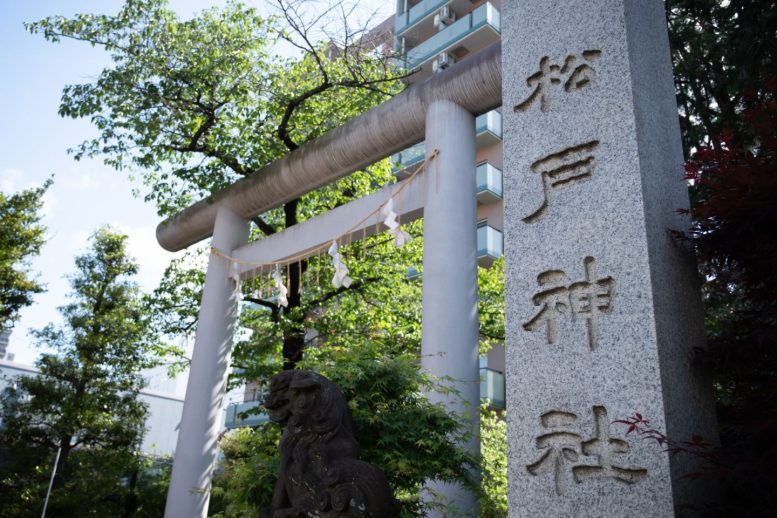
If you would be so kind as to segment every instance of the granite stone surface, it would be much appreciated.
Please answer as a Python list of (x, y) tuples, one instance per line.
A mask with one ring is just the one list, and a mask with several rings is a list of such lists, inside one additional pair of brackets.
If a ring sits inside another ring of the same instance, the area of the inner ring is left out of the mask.
[(695, 366), (692, 351), (702, 344), (702, 313), (692, 254), (669, 235), (669, 229), (682, 230), (689, 224), (676, 210), (688, 205), (663, 3), (659, 0), (505, 0), (502, 11), (504, 162), (509, 490), (510, 516), (673, 516), (677, 506), (704, 498), (700, 483), (690, 486), (679, 478), (694, 469), (680, 456), (672, 458), (654, 443), (625, 435), (626, 427), (613, 421), (641, 413), (653, 427), (683, 441), (695, 434), (716, 440), (714, 409), (709, 382)]

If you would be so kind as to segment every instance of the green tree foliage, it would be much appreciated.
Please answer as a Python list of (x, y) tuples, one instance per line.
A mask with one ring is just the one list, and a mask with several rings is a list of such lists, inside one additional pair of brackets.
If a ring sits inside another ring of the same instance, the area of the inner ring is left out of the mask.
[[(289, 327), (297, 327), (301, 321), (308, 330), (308, 346), (331, 347), (344, 345), (355, 348), (368, 341), (378, 341), (390, 350), (420, 352), (421, 283), (407, 279), (408, 267), (413, 264), (420, 270), (422, 247), (421, 240), (414, 240), (401, 249), (394, 248), (390, 236), (381, 235), (341, 247), (340, 251), (354, 281), (350, 287), (332, 288), (330, 280), (334, 273), (331, 258), (325, 254), (312, 258), (302, 280), (304, 289), (300, 292), (300, 306), (292, 312), (284, 313), (274, 298), (276, 294), (271, 282), (261, 282), (264, 297), (247, 296), (241, 319), (242, 327), (249, 332), (236, 344), (233, 363), (243, 370), (235, 380), (267, 380), (282, 367), (280, 349), (283, 345), (283, 337)], [(421, 232), (420, 223), (407, 227), (414, 234)]]
[(485, 518), (503, 518), (507, 516), (508, 509), (507, 496), (507, 424), (504, 418), (504, 414), (493, 410), (484, 405), (481, 409), (481, 424), (480, 428), (481, 450), (481, 490), (479, 501), (481, 515)]
[(752, 143), (751, 127), (741, 119), (744, 91), (761, 91), (767, 78), (775, 71), (777, 50), (774, 43), (777, 24), (777, 0), (667, 0), (666, 4), (671, 47), (684, 147), (687, 158), (694, 148), (707, 145), (718, 151), (722, 149), (724, 129), (734, 132), (746, 144)]
[(127, 518), (157, 518), (164, 513), (172, 468), (172, 459), (168, 456), (157, 457), (145, 456), (141, 454), (135, 456), (135, 462), (125, 469), (124, 478), (127, 482), (126, 487), (127, 494), (124, 499), (123, 516)]
[[(476, 463), (455, 447), (456, 439), (467, 433), (457, 416), (448, 416), (441, 407), (430, 405), (420, 394), (446, 380), (431, 380), (418, 370), (421, 335), (421, 307), (423, 275), (407, 277), (409, 265), (421, 271), (423, 243), (418, 237), (400, 249), (395, 248), (389, 235), (378, 235), (340, 248), (354, 281), (351, 288), (332, 291), (327, 287), (333, 274), (330, 257), (314, 257), (303, 280), (301, 312), (314, 316), (306, 320), (309, 344), (303, 366), (321, 373), (335, 382), (349, 400), (358, 438), (362, 446), (364, 459), (381, 467), (402, 498), (407, 513), (418, 511), (417, 488), (424, 479), (466, 480), (465, 466)], [(252, 450), (251, 460), (229, 460), (220, 478), (221, 512), (257, 505), (271, 494), (275, 478), (277, 429), (269, 424), (238, 436), (240, 447)], [(266, 380), (282, 367), (277, 353), (282, 343), (284, 320), (274, 321), (266, 316), (278, 310), (272, 301), (256, 299), (261, 305), (247, 304), (240, 320), (247, 333), (236, 345), (232, 363), (240, 368), (232, 383)], [(502, 275), (500, 260), (493, 269), (480, 269), (479, 277), (483, 293), (494, 295), (482, 297), (480, 311), (497, 313), (500, 307), (495, 294)], [(487, 351), (492, 335), (504, 335), (499, 318), (481, 320), (482, 349)], [(415, 236), (422, 234), (422, 222), (405, 226)], [(243, 484), (256, 469), (257, 476), (250, 491)]]
[(505, 339), (504, 276), (504, 257), (501, 257), (488, 268), (478, 268), (478, 311), (481, 341), (481, 354), (485, 354), (490, 348), (492, 343), (503, 343)]
[(667, 5), (677, 89), (688, 175), (694, 183), (691, 189), (693, 227), (691, 233), (705, 282), (703, 287), (709, 347), (703, 357), (710, 364), (715, 377), (722, 448), (711, 457), (715, 468), (711, 473), (724, 481), (714, 503), (716, 516), (771, 516), (776, 502), (771, 488), (776, 484), (773, 468), (777, 463), (771, 441), (777, 431), (777, 366), (774, 352), (777, 345), (777, 309), (775, 302), (777, 267), (772, 259), (777, 251), (774, 228), (777, 221), (775, 162), (777, 127), (777, 83), (774, 78), (777, 56), (777, 2), (773, 1), (670, 0)]
[(223, 457), (214, 476), (208, 515), (221, 518), (234, 517), (258, 517), (259, 509), (270, 502), (273, 493), (279, 467), (278, 444), (280, 437), (280, 428), (269, 423), (256, 428), (239, 428), (226, 433), (221, 439), (219, 445)]
[[(127, 254), (125, 236), (103, 227), (93, 235), (89, 252), (76, 258), (77, 273), (70, 278), (72, 291), (69, 303), (59, 308), (65, 323), (61, 328), (50, 324), (34, 333), (40, 346), (53, 351), (44, 353), (36, 362), (40, 375), (16, 377), (13, 387), (2, 394), (0, 444), (10, 449), (16, 461), (2, 479), (2, 493), (19, 499), (19, 507), (38, 511), (54, 454), (59, 450), (51, 507), (52, 516), (105, 516), (112, 509), (123, 508), (121, 477), (134, 462), (134, 454), (143, 436), (147, 407), (136, 398), (144, 382), (138, 371), (150, 365), (152, 339), (138, 289), (130, 278), (137, 273), (137, 265)], [(24, 457), (35, 462), (22, 463)]]
[(29, 258), (39, 253), (44, 241), (45, 226), (40, 225), (43, 196), (51, 183), (49, 179), (43, 186), (11, 194), (0, 193), (0, 329), (10, 328), (17, 319), (20, 309), (31, 304), (33, 295), (45, 290), (32, 276), (27, 263)]
[(777, 485), (777, 453), (771, 444), (777, 433), (777, 286), (777, 235), (774, 230), (777, 225), (777, 76), (768, 79), (759, 91), (746, 92), (742, 100), (744, 107), (739, 125), (758, 144), (753, 147), (745, 144), (730, 131), (720, 136), (720, 148), (701, 146), (686, 165), (689, 177), (694, 181), (697, 201), (691, 212), (693, 219), (692, 237), (697, 249), (702, 272), (705, 276), (704, 297), (707, 310), (708, 350), (704, 356), (712, 367), (716, 382), (722, 447), (715, 459), (715, 474), (723, 479), (725, 489), (716, 505), (721, 515), (768, 516), (773, 514), (777, 499), (771, 489)]
[[(278, 18), (264, 19), (253, 9), (233, 1), (222, 9), (207, 9), (191, 20), (181, 21), (167, 8), (165, 0), (128, 0), (118, 15), (78, 15), (73, 18), (50, 17), (26, 26), (53, 42), (65, 37), (103, 46), (113, 59), (113, 66), (104, 70), (95, 82), (65, 87), (59, 114), (70, 117), (91, 117), (100, 135), (78, 146), (76, 157), (101, 156), (114, 168), (136, 168), (147, 187), (145, 199), (156, 203), (160, 215), (169, 215), (243, 177), (254, 175), (264, 166), (358, 114), (382, 102), (400, 88), (385, 58), (359, 42), (363, 32), (349, 27), (350, 9), (337, 2), (321, 13), (312, 13), (309, 5), (297, 0), (277, 0)], [(391, 179), (385, 165), (368, 173), (360, 172), (254, 219), (259, 233), (268, 235), (375, 188)], [(283, 354), (289, 369), (303, 356), (304, 334), (299, 311), (299, 284), (305, 261), (288, 268), (289, 304), (280, 314), (297, 314), (296, 324), (285, 331)], [(318, 21), (338, 15), (343, 25), (343, 41), (314, 42)], [(273, 54), (273, 45), (279, 38), (298, 48), (302, 57), (286, 58)]]

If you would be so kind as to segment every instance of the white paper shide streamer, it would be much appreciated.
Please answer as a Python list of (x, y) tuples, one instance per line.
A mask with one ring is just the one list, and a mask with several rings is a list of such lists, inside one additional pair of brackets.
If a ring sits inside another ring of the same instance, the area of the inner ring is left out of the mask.
[(273, 273), (272, 277), (275, 283), (275, 287), (278, 291), (278, 303), (280, 306), (287, 307), (288, 303), (287, 295), (288, 291), (281, 277), (280, 271), (278, 265), (276, 265)]
[(397, 221), (397, 214), (393, 209), (393, 198), (389, 198), (389, 199), (380, 212), (384, 217), (383, 223), (389, 228), (389, 232), (395, 237), (394, 242), (395, 246), (401, 248), (412, 239), (408, 233), (402, 230), (400, 225)]
[(329, 248), (328, 253), (332, 258), (335, 273), (332, 279), (332, 283), (335, 288), (339, 288), (343, 286), (347, 288), (351, 285), (352, 280), (348, 275), (348, 268), (342, 261), (339, 251), (337, 241), (333, 241)]

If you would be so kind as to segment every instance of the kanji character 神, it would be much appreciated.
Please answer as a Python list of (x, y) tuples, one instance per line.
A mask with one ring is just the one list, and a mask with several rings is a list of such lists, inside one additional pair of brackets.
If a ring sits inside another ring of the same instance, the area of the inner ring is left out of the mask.
[(612, 309), (611, 303), (615, 281), (611, 276), (596, 278), (595, 265), (595, 260), (592, 256), (584, 258), (585, 280), (576, 282), (570, 285), (569, 290), (573, 318), (585, 318), (587, 328), (589, 345), (592, 351), (598, 347), (599, 331), (598, 323), (600, 316), (610, 313)]
[(531, 298), (535, 306), (540, 306), (540, 310), (527, 322), (523, 324), (525, 330), (532, 332), (545, 328), (548, 344), (554, 344), (558, 337), (558, 318), (567, 313), (574, 319), (581, 318), (586, 320), (589, 348), (593, 350), (597, 349), (599, 337), (599, 317), (611, 313), (615, 282), (611, 276), (596, 277), (595, 259), (589, 256), (584, 259), (585, 279), (565, 286), (567, 276), (563, 270), (548, 270), (538, 275), (537, 280), (541, 290)]
[(542, 290), (533, 296), (532, 301), (537, 306), (542, 306), (539, 312), (530, 320), (522, 326), (528, 331), (537, 331), (544, 326), (546, 330), (547, 342), (552, 345), (557, 340), (558, 328), (557, 319), (567, 311), (570, 305), (568, 289), (564, 284), (566, 280), (565, 272), (558, 270), (549, 270), (538, 275), (537, 281)]

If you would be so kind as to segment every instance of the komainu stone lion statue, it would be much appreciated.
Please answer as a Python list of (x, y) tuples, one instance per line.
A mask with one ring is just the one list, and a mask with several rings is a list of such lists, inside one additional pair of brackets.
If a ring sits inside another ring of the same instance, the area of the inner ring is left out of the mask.
[(349, 410), (344, 396), (331, 381), (311, 371), (299, 370), (287, 370), (273, 377), (270, 383), (270, 392), (263, 402), (271, 420), (283, 426), (280, 448), (280, 470), (271, 505), (260, 512), (260, 518), (303, 517), (319, 517), (324, 518), (351, 517), (390, 518), (399, 516), (399, 507), (385, 476), (380, 469), (358, 459), (359, 451)]

